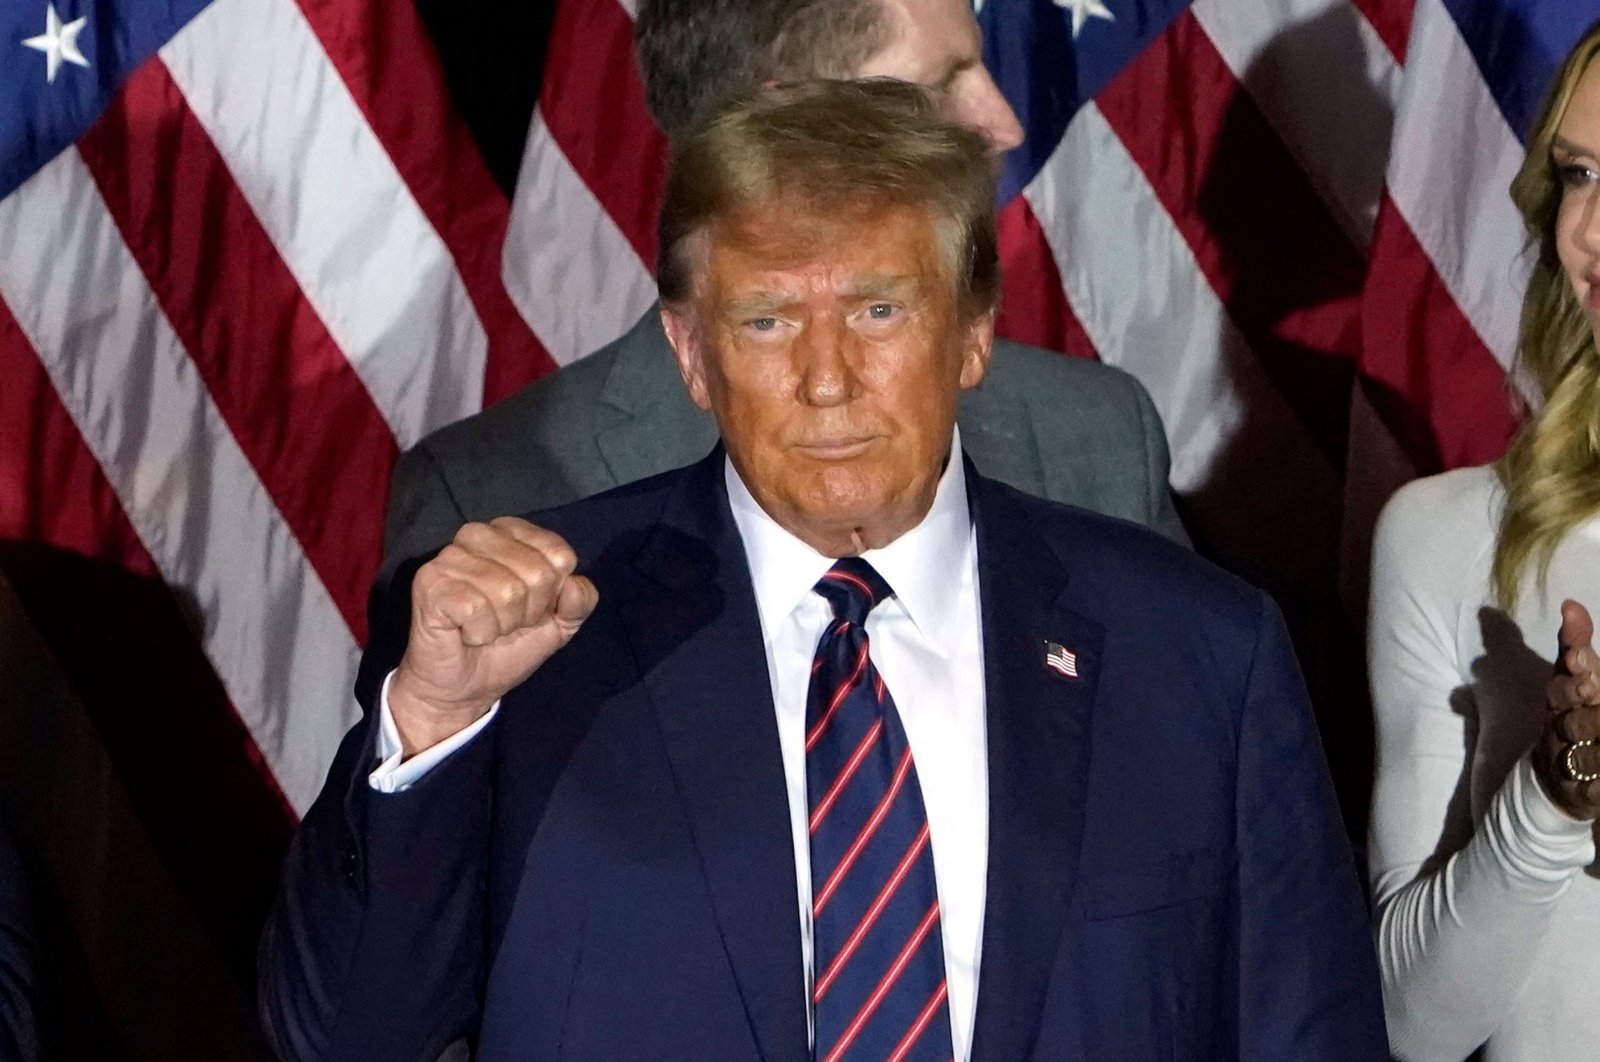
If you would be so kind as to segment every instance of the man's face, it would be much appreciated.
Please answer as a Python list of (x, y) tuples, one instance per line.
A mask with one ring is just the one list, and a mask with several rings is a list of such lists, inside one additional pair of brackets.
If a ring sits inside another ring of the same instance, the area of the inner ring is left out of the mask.
[(864, 63), (857, 77), (884, 76), (912, 82), (931, 88), (941, 98), (946, 117), (983, 134), (997, 153), (1019, 146), (1024, 134), (1016, 116), (983, 65), (980, 32), (967, 0), (881, 0), (892, 26), (890, 43)]
[(663, 309), (663, 320), (693, 402), (714, 414), (731, 461), (761, 507), (781, 525), (825, 555), (842, 556), (885, 545), (918, 523), (928, 511), (950, 446), (959, 392), (981, 382), (992, 342), (992, 314), (962, 322), (931, 218), (919, 208), (865, 211), (819, 218), (771, 204), (712, 230), (692, 306)]

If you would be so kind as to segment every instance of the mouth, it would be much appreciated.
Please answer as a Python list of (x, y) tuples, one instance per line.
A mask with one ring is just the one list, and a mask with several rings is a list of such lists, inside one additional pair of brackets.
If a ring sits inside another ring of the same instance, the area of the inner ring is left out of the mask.
[(866, 451), (875, 440), (875, 436), (837, 435), (811, 439), (796, 444), (795, 448), (805, 455), (814, 459), (828, 461), (846, 460), (858, 456)]

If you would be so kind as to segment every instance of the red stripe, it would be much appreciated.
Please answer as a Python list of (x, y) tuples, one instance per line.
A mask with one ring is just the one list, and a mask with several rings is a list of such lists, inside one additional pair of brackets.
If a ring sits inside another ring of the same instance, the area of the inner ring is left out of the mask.
[(869, 609), (876, 605), (876, 595), (872, 587), (863, 579), (845, 571), (831, 570), (824, 574), (823, 578), (837, 582), (847, 582), (857, 587), (866, 597), (868, 601)]
[[(190, 620), (154, 564), (5, 301), (0, 299), (0, 480), (0, 566), (78, 693), (160, 857), (241, 983), (252, 983), (254, 950), (293, 827), (294, 814), (192, 635)], [(28, 704), (10, 704), (6, 712), (28, 711)]]
[[(859, 679), (866, 665), (869, 655), (869, 644), (863, 639), (854, 668), (851, 674), (835, 691), (826, 710), (807, 736), (805, 748), (807, 752), (811, 751), (835, 716), (843, 701)], [(847, 625), (847, 621), (840, 621), (841, 627)]]
[(647, 269), (653, 269), (656, 255), (656, 221), (668, 166), (665, 141), (648, 114), (632, 48), (632, 19), (617, 0), (593, 0), (585, 3), (567, 2), (556, 5), (539, 107), (550, 133), (578, 174), (633, 247)]
[(1068, 303), (1057, 266), (1045, 233), (1025, 196), (1016, 196), (1001, 212), (998, 219), (999, 252), (1004, 280), (1004, 293), (996, 325), (996, 335), (1018, 342), (1096, 360), (1099, 355)]
[(813, 1003), (819, 1003), (877, 920), (928, 843), (930, 836), (929, 826), (925, 823), (913, 843), (871, 905), (814, 988)]
[(397, 453), (394, 439), (364, 386), (303, 295), (202, 127), (191, 114), (163, 64), (140, 66), (79, 147), (125, 241), (225, 420), (358, 641), (366, 638), (364, 602), (379, 559), (385, 485)]
[(908, 963), (939, 918), (939, 908), (936, 900), (912, 936), (855, 1017), (827, 1056), (827, 1062), (835, 1062), (843, 1056), (899, 977)]
[(876, 721), (862, 739), (841, 771), (838, 777), (812, 811), (809, 820), (809, 831), (814, 832), (829, 812), (846, 786), (857, 771), (880, 735), (883, 724), (881, 719)]
[(901, 789), (913, 765), (911, 750), (907, 748), (892, 778), (889, 788), (819, 893), (814, 896), (813, 917), (820, 915), (845, 876), (881, 824)]
[(1096, 100), (1107, 120), (1129, 150), (1194, 253), (1200, 267), (1276, 388), (1284, 395), (1335, 467), (1342, 467), (1347, 448), (1348, 398), (1360, 341), (1360, 298), (1366, 262), (1336, 224), (1310, 182), (1262, 117), (1192, 13), (1186, 12), (1112, 81)]
[(451, 96), (438, 57), (414, 5), (376, 0), (299, 0), (300, 7), (363, 115), (387, 151), (421, 209), (449, 251), (488, 338), (484, 403), (492, 403), (554, 368), (554, 362), (512, 304), (502, 279), (501, 254), (511, 214), (508, 199), (493, 179), (472, 136), (450, 103)]
[(888, 1062), (901, 1062), (918, 1040), (947, 998), (947, 981), (941, 980), (940, 984), (906, 1035), (888, 1058)]
[(1367, 20), (1397, 62), (1403, 65), (1406, 53), (1415, 4), (1415, 0), (1351, 0), (1352, 4)]
[(1388, 427), (1423, 472), (1485, 463), (1500, 457), (1516, 427), (1505, 373), (1444, 284), (1433, 263), (1387, 195), (1381, 203), (1374, 236), (1372, 266), (1363, 309), (1364, 347), (1361, 369), (1368, 396)]

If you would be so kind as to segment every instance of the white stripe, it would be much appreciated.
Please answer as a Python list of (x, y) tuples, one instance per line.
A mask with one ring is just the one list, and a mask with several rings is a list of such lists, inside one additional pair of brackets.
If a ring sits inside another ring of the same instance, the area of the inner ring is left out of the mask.
[(636, 20), (639, 4), (639, 0), (616, 0), (626, 12), (630, 19)]
[[(1172, 486), (1181, 493), (1204, 488), (1223, 454), (1277, 463), (1277, 478), (1296, 477), (1307, 494), (1337, 493), (1339, 481), (1300, 422), (1265, 375), (1201, 271), (1193, 253), (1136, 164), (1095, 104), (1080, 109), (1047, 164), (1024, 192), (1047, 235), (1071, 307), (1103, 360), (1133, 373), (1145, 384), (1162, 416), (1172, 448)], [(1231, 452), (1246, 430), (1250, 454)]]
[(1240, 83), (1246, 87), (1265, 118), (1329, 206), (1333, 218), (1360, 250), (1369, 246), (1381, 192), (1402, 71), (1372, 25), (1348, 0), (1196, 0), (1191, 10)]
[(365, 119), (294, 0), (214, 0), (159, 52), (163, 61), (229, 167), (234, 180), (337, 345), (353, 363), (402, 448), (431, 430), (480, 407), (487, 338), (448, 252)]
[(1461, 309), (1502, 367), (1512, 363), (1528, 263), (1521, 254), (1525, 239), (1521, 221), (1510, 201), (1507, 189), (1525, 154), (1490, 93), (1463, 38), (1440, 0), (1418, 0), (1412, 26), (1403, 95), (1394, 133), (1394, 150), (1389, 169), (1390, 195)]
[[(201, 645), (292, 805), (303, 814), (319, 789), (338, 742), (357, 714), (350, 694), (357, 649), (351, 633), (230, 432), (124, 244), (79, 154), (65, 151), (0, 204), (0, 289), (166, 582), (191, 606), (202, 624)], [(160, 691), (129, 691), (142, 710), (160, 711)]]
[(519, 175), (502, 265), (505, 282), (514, 303), (558, 364), (569, 364), (621, 336), (657, 298), (654, 281), (630, 243), (564, 155), (536, 109)]

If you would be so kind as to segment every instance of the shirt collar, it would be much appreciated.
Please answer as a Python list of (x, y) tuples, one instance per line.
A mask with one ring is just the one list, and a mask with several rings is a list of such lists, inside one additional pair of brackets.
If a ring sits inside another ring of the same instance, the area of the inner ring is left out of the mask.
[[(937, 487), (930, 510), (921, 522), (885, 547), (867, 551), (862, 556), (885, 578), (924, 639), (940, 653), (944, 653), (958, 621), (957, 604), (961, 580), (958, 574), (970, 568), (970, 552), (974, 547), (958, 428), (953, 435), (951, 454)], [(725, 479), (732, 512), (746, 551), (761, 620), (768, 639), (807, 596), (833, 562), (784, 529), (762, 509), (734, 469), (731, 460), (725, 460)]]

